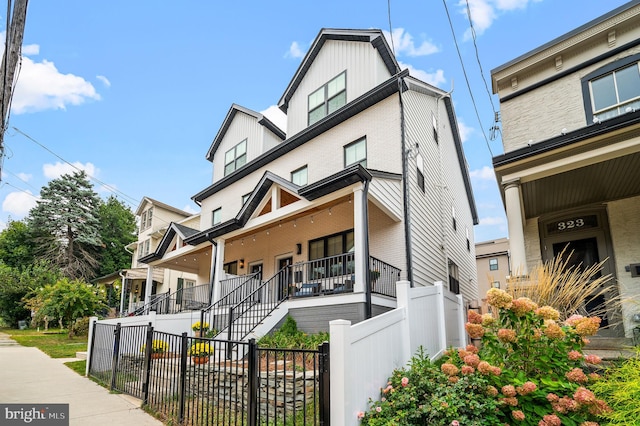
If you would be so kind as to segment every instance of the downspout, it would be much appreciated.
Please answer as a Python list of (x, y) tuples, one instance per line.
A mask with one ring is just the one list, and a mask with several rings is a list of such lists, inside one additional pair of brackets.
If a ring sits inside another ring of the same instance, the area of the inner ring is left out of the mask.
[(365, 277), (365, 319), (369, 319), (372, 318), (372, 298), (370, 274), (370, 261), (369, 238), (368, 202), (368, 195), (369, 181), (368, 179), (364, 181), (363, 195), (363, 219), (365, 231), (364, 234), (365, 239), (364, 244), (364, 251), (365, 249), (364, 257), (367, 265)]
[(120, 311), (120, 316), (122, 316), (124, 311), (124, 303), (127, 285), (126, 287), (126, 272), (124, 276), (123, 273), (124, 271), (119, 271), (119, 275), (121, 278), (121, 290)]
[(403, 193), (404, 225), (407, 279), (410, 283), (410, 287), (414, 286), (412, 275), (412, 249), (411, 238), (410, 215), (409, 185), (408, 166), (408, 156), (410, 151), (406, 149), (405, 123), (403, 99), (402, 98), (403, 80), (400, 76), (398, 79), (398, 88), (400, 111), (401, 148), (402, 152)]

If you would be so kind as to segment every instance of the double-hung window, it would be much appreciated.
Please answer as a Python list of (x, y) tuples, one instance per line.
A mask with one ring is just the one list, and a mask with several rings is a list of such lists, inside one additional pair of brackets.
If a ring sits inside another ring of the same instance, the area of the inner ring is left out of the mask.
[(346, 72), (343, 72), (309, 95), (308, 100), (308, 124), (311, 125), (340, 108), (346, 104)]
[(225, 154), (225, 163), (224, 174), (225, 176), (233, 172), (244, 165), (247, 161), (247, 141), (246, 139), (241, 142), (229, 150)]
[(600, 121), (615, 117), (640, 108), (640, 55), (633, 55), (605, 66), (589, 74), (582, 79), (588, 120)]
[(212, 211), (212, 226), (214, 226), (220, 223), (221, 223), (221, 208), (219, 208)]
[(345, 168), (355, 164), (360, 164), (366, 168), (367, 164), (366, 142), (366, 138), (362, 138), (345, 146), (344, 147), (344, 162)]
[(496, 258), (494, 258), (489, 260), (489, 268), (491, 271), (496, 270), (498, 270), (498, 259)]
[(299, 186), (303, 186), (307, 185), (308, 181), (308, 168), (306, 165), (292, 172), (291, 173), (291, 182)]

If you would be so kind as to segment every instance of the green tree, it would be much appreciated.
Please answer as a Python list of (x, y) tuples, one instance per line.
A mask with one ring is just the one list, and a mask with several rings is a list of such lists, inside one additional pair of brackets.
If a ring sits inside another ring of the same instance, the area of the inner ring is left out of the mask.
[(12, 221), (10, 220), (4, 230), (0, 234), (0, 260), (6, 265), (14, 268), (23, 269), (34, 263), (34, 253), (35, 247), (29, 227), (25, 221)]
[(103, 244), (103, 248), (100, 253), (100, 265), (96, 275), (103, 276), (118, 270), (127, 268), (131, 266), (131, 254), (126, 251), (124, 247), (137, 239), (135, 233), (136, 227), (135, 216), (129, 207), (126, 206), (114, 196), (110, 196), (107, 201), (101, 204), (98, 213), (100, 224), (100, 237)]
[(52, 180), (48, 185), (42, 188), (38, 204), (30, 211), (28, 222), (32, 229), (36, 246), (36, 257), (58, 267), (64, 275), (72, 279), (79, 278), (88, 280), (94, 277), (98, 266), (98, 251), (102, 245), (99, 233), (100, 226), (98, 212), (101, 202), (83, 170)]
[(57, 271), (53, 270), (46, 265), (39, 263), (26, 267), (20, 271), (18, 268), (13, 268), (0, 262), (0, 318), (9, 325), (16, 327), (19, 320), (28, 320), (31, 316), (31, 312), (29, 308), (24, 305), (23, 298), (32, 292), (37, 288), (43, 287), (54, 282), (58, 279)]
[(105, 307), (103, 300), (100, 293), (97, 288), (81, 280), (76, 279), (70, 280), (65, 277), (52, 284), (36, 289), (33, 293), (33, 295), (25, 300), (26, 304), (36, 312), (36, 319), (42, 319), (45, 315), (49, 318), (59, 318), (68, 329), (70, 338), (74, 336), (73, 325), (76, 320), (83, 317), (93, 315), (99, 310)]

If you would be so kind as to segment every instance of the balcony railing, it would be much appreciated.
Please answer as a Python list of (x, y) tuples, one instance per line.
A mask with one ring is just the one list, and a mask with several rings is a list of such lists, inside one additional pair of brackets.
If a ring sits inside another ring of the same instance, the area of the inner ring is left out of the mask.
[(130, 315), (142, 315), (150, 311), (154, 311), (158, 314), (173, 314), (185, 311), (199, 310), (209, 305), (210, 296), (210, 288), (209, 284), (204, 284), (199, 286), (187, 287), (178, 290), (173, 293), (168, 292), (154, 295), (152, 295), (148, 304), (140, 306)]

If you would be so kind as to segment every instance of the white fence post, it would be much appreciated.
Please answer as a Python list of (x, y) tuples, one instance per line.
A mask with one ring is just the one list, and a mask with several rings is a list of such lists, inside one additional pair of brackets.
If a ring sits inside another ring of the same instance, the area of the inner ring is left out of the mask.
[(446, 313), (445, 308), (444, 291), (444, 287), (442, 281), (438, 281), (433, 284), (438, 289), (437, 296), (437, 306), (438, 330), (439, 344), (438, 353), (441, 354), (447, 347), (446, 325), (445, 323)]
[(91, 354), (92, 342), (95, 337), (93, 334), (94, 325), (97, 321), (99, 317), (90, 317), (88, 334), (87, 347), (87, 354), (85, 372), (85, 376), (89, 376), (89, 370)]
[(466, 323), (465, 318), (465, 311), (464, 300), (461, 294), (457, 295), (459, 309), (458, 324), (460, 347), (466, 347), (467, 343), (465, 324)]
[(351, 322), (346, 320), (334, 320), (329, 322), (330, 330), (330, 355), (331, 377), (330, 384), (331, 406), (331, 424), (338, 425), (348, 425), (348, 415), (354, 416), (351, 420), (355, 419), (355, 414), (350, 412), (351, 404), (347, 403), (351, 393), (349, 387), (352, 382), (349, 372), (352, 370), (348, 364), (350, 359), (347, 352), (351, 344), (350, 330), (351, 326)]
[(404, 309), (405, 314), (402, 324), (402, 354), (404, 362), (408, 362), (411, 358), (412, 354), (412, 349), (410, 321), (411, 306), (409, 294), (410, 285), (410, 281), (398, 281), (396, 284), (396, 291), (397, 309)]

